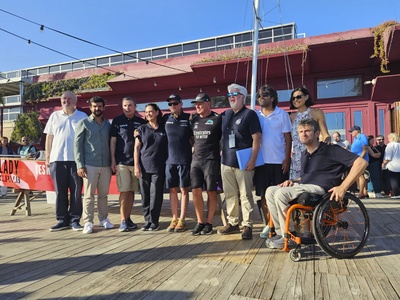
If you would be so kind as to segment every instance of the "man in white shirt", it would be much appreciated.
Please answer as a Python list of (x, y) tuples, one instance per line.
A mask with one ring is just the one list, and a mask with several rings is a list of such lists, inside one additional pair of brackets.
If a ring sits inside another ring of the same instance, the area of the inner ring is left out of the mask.
[[(44, 130), (46, 137), (46, 142), (45, 146), (46, 154), (46, 164), (50, 169), (50, 174), (53, 180), (56, 194), (56, 216), (58, 223), (54, 226), (50, 228), (50, 231), (57, 231), (71, 228), (76, 231), (84, 230), (79, 222), (82, 214), (82, 178), (78, 176), (77, 171), (74, 154), (74, 147), (75, 127), (78, 122), (87, 117), (86, 113), (76, 110), (77, 98), (73, 92), (67, 91), (61, 97), (62, 110), (53, 112), (50, 117)], [(67, 198), (70, 191), (70, 199)]]

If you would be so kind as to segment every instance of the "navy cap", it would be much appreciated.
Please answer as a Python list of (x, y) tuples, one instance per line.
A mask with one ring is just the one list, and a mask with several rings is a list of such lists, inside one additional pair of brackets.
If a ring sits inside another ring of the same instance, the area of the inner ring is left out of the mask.
[(361, 133), (361, 128), (358, 126), (354, 126), (347, 132), (352, 132), (356, 130), (360, 131)]
[(177, 101), (181, 102), (181, 97), (179, 95), (175, 94), (171, 94), (166, 101), (173, 100), (177, 100)]
[(206, 94), (205, 93), (202, 93), (198, 94), (194, 101), (190, 102), (194, 104), (195, 103), (200, 103), (209, 102), (211, 101), (210, 97)]

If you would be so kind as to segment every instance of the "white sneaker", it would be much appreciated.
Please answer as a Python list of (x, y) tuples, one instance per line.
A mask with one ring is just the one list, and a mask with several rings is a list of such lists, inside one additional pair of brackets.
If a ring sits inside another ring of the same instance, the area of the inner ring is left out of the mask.
[(278, 239), (274, 239), (276, 240), (271, 239), (267, 239), (266, 242), (266, 246), (271, 249), (282, 249), (284, 245), (284, 239), (285, 238), (281, 237)]
[(99, 226), (102, 227), (104, 227), (106, 229), (110, 229), (114, 228), (114, 223), (113, 225), (107, 217), (106, 219), (105, 219), (101, 221), (100, 222)]
[(383, 198), (384, 196), (380, 193), (375, 193), (375, 198)]
[(84, 234), (88, 234), (92, 233), (93, 229), (93, 224), (90, 222), (86, 222), (84, 225), (83, 232)]
[(270, 228), (269, 225), (266, 225), (260, 234), (260, 237), (264, 239), (270, 238), (269, 237)]

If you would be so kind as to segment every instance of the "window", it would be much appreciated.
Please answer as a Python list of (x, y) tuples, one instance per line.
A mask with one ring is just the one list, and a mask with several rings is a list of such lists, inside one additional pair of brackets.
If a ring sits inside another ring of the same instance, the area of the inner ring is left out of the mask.
[(22, 107), (15, 107), (13, 108), (4, 108), (3, 111), (3, 121), (14, 121), (17, 119), (18, 115), (22, 113)]
[(73, 70), (78, 70), (83, 69), (83, 62), (74, 62), (73, 65)]
[(119, 55), (115, 56), (111, 56), (110, 58), (111, 60), (111, 64), (114, 65), (118, 64), (122, 64), (123, 59), (123, 55)]
[[(97, 65), (108, 65), (109, 63), (109, 57), (104, 57), (102, 58), (98, 58), (97, 61)], [(74, 65), (74, 70), (75, 68), (75, 63)]]
[(333, 112), (331, 113), (325, 113), (325, 116), (328, 129), (330, 135), (332, 135), (334, 131), (335, 132), (339, 132), (343, 139), (346, 137), (346, 130), (345, 113), (343, 112)]
[(72, 66), (71, 63), (66, 63), (68, 64), (62, 64), (61, 67), (61, 71), (64, 72), (72, 70)]
[(378, 114), (378, 134), (383, 135), (385, 135), (385, 118), (384, 120), (385, 113), (385, 109), (379, 109)]
[(320, 80), (317, 81), (317, 98), (320, 99), (330, 98), (349, 97), (362, 96), (362, 81), (360, 75), (355, 77), (339, 78)]
[(56, 66), (50, 66), (50, 73), (58, 73), (60, 70), (60, 66), (58, 65)]
[(278, 97), (278, 101), (281, 102), (285, 102), (290, 101), (290, 97), (292, 92), (292, 90), (279, 90), (277, 91)]

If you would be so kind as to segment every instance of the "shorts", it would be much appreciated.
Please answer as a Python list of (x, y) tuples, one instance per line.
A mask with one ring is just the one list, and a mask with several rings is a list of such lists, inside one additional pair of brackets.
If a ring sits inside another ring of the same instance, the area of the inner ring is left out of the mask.
[(190, 187), (190, 164), (166, 164), (165, 172), (166, 178), (166, 189), (179, 187), (182, 188), (186, 188)]
[(220, 181), (220, 162), (213, 160), (203, 160), (201, 161), (192, 161), (190, 174), (191, 178), (191, 185), (192, 189), (197, 188), (204, 188), (205, 191), (217, 191)]
[(134, 174), (134, 167), (132, 166), (121, 165), (117, 165), (117, 169), (116, 180), (119, 193), (120, 192), (127, 192), (132, 191), (136, 192), (139, 191), (139, 180)]
[(289, 172), (285, 174), (282, 173), (282, 164), (265, 164), (255, 168), (254, 182), (256, 189), (256, 196), (265, 196), (266, 189), (270, 186), (279, 184), (283, 182), (289, 178)]

